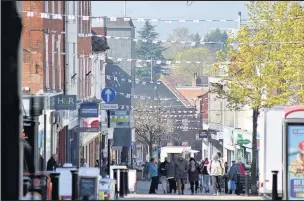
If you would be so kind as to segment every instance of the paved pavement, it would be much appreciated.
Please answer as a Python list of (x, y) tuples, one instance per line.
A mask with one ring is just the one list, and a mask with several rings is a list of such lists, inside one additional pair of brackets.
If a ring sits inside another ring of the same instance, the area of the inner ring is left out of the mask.
[(191, 191), (189, 190), (190, 186), (189, 184), (186, 184), (185, 189), (185, 195), (169, 194), (163, 194), (162, 188), (160, 184), (156, 195), (154, 194), (148, 194), (150, 185), (150, 182), (144, 181), (137, 181), (136, 189), (136, 193), (132, 194), (130, 194), (121, 200), (177, 200), (175, 199), (184, 200), (192, 199), (207, 200), (262, 200), (262, 197), (254, 196), (247, 196), (239, 195), (241, 196), (223, 194), (219, 196), (213, 196), (212, 193), (206, 194), (204, 193), (195, 195), (191, 195)]

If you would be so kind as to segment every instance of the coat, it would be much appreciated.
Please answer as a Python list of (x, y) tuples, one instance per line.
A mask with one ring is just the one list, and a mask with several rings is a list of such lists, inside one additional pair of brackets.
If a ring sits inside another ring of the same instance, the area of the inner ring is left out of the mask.
[(158, 176), (158, 169), (156, 165), (152, 163), (149, 163), (149, 173), (151, 177), (155, 177)]
[(157, 172), (159, 172), (159, 176), (163, 176), (167, 177), (167, 170), (166, 166), (167, 162), (162, 162), (159, 167), (159, 171)]
[(175, 178), (175, 162), (173, 161), (169, 161), (171, 162), (167, 162), (166, 167), (167, 173), (167, 177), (170, 178)]
[(230, 180), (237, 181), (237, 174), (240, 174), (240, 170), (237, 164), (233, 164), (235, 165), (232, 165), (228, 172), (228, 179)]
[(47, 165), (47, 171), (52, 171), (57, 167), (57, 163), (55, 159), (52, 157), (48, 160)]
[(209, 175), (214, 176), (223, 176), (225, 172), (224, 170), (224, 166), (222, 162), (219, 158), (217, 154), (214, 154), (211, 161), (208, 169), (209, 173)]
[(200, 168), (198, 163), (195, 162), (194, 167), (195, 165), (195, 167), (194, 171), (191, 171), (192, 164), (189, 164), (188, 171), (188, 178), (189, 182), (195, 181), (199, 181)]
[(178, 158), (175, 162), (175, 178), (178, 179), (185, 179), (187, 178), (188, 168), (188, 161), (187, 161), (184, 159), (180, 160)]

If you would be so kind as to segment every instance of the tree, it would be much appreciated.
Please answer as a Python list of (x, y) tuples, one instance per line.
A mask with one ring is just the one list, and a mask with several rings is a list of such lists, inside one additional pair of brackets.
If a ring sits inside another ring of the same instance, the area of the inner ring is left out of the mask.
[(200, 36), (198, 32), (195, 32), (197, 33), (192, 36), (192, 41), (195, 42), (195, 47), (194, 45), (195, 48), (202, 47), (201, 42), (202, 37)]
[(211, 44), (213, 43), (207, 44), (205, 44), (204, 47), (207, 47), (212, 53), (216, 53), (217, 51), (222, 50), (225, 52), (226, 52), (226, 48), (228, 36), (226, 32), (225, 31), (223, 32), (219, 29), (218, 29), (211, 31), (212, 32), (206, 34), (203, 41), (206, 42), (218, 42), (220, 43)]
[[(187, 49), (181, 52), (177, 55), (175, 60), (178, 61), (184, 61), (178, 64), (177, 64), (173, 67), (172, 68), (171, 74), (171, 78), (174, 84), (191, 84), (192, 78), (194, 73), (198, 73), (199, 76), (206, 75), (210, 75), (211, 71), (210, 71), (214, 62), (216, 61), (216, 58), (211, 55), (207, 48), (206, 48), (200, 47), (202, 48), (193, 48)], [(190, 62), (192, 63), (187, 63), (185, 61), (197, 61), (201, 63)]]
[[(188, 29), (186, 28), (177, 28), (173, 30), (172, 33), (168, 35), (167, 41), (171, 42), (165, 44), (166, 50), (164, 53), (165, 58), (170, 60), (175, 58), (178, 53), (186, 49), (190, 48), (190, 44), (183, 44), (180, 42), (184, 41), (188, 41), (186, 42), (192, 41), (192, 39), (191, 34), (190, 34)], [(171, 41), (175, 41), (174, 43)]]
[[(303, 81), (303, 66), (301, 62), (304, 55), (304, 49), (303, 45), (304, 39), (304, 25), (303, 20), (298, 19), (304, 15), (303, 9), (298, 3), (289, 1), (273, 2), (260, 2), (256, 1), (247, 5), (250, 21), (250, 23), (241, 27), (235, 38), (229, 37), (228, 41), (232, 43), (238, 43), (237, 47), (230, 45), (228, 47), (228, 55), (230, 59), (230, 65), (227, 66), (227, 75), (223, 77), (223, 87), (213, 86), (212, 91), (218, 93), (220, 98), (225, 98), (228, 102), (228, 107), (236, 111), (246, 105), (250, 107), (253, 113), (252, 118), (252, 152), (251, 187), (252, 193), (257, 193), (256, 184), (256, 177), (257, 143), (256, 139), (259, 113), (261, 108), (269, 108), (275, 105), (292, 104), (296, 96), (303, 104), (304, 100), (302, 94), (304, 94)], [(300, 41), (299, 44), (288, 43), (295, 40)]]
[[(153, 155), (153, 144), (160, 144), (161, 138), (162, 136), (167, 135), (170, 129), (173, 125), (172, 121), (169, 117), (170, 111), (164, 107), (159, 102), (158, 106), (154, 101), (148, 101), (140, 100), (137, 101), (133, 110), (134, 114), (133, 119), (134, 117), (135, 136), (136, 142), (145, 145), (149, 146), (149, 157), (151, 158)], [(154, 105), (158, 108), (151, 108), (150, 105)]]
[(141, 80), (148, 81), (150, 81), (151, 73), (151, 64), (153, 69), (152, 75), (152, 80), (157, 80), (161, 74), (162, 72), (162, 65), (164, 64), (157, 64), (156, 60), (164, 60), (163, 53), (165, 49), (162, 45), (158, 43), (154, 43), (154, 41), (158, 39), (158, 34), (155, 30), (155, 26), (151, 25), (149, 21), (146, 21), (145, 24), (138, 33), (139, 35), (139, 40), (136, 47), (137, 58), (145, 60), (153, 60), (150, 62), (144, 62), (140, 64), (137, 65), (141, 67), (142, 68), (137, 68), (136, 71), (136, 77)]

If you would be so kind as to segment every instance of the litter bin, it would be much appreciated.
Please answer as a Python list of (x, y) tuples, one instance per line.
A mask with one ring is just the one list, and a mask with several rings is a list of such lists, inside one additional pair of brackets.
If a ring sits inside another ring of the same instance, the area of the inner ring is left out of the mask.
[(116, 200), (117, 198), (117, 194), (115, 192), (115, 188), (116, 180), (112, 179), (108, 178), (110, 177), (106, 177), (101, 179), (100, 178), (99, 185), (99, 192), (98, 194), (99, 200)]

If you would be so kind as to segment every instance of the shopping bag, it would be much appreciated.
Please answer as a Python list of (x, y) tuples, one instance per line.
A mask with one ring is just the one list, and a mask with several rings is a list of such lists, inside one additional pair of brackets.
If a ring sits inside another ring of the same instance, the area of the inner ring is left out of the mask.
[(229, 180), (228, 183), (228, 190), (234, 191), (235, 189), (236, 191), (236, 185), (235, 181), (231, 180)]

